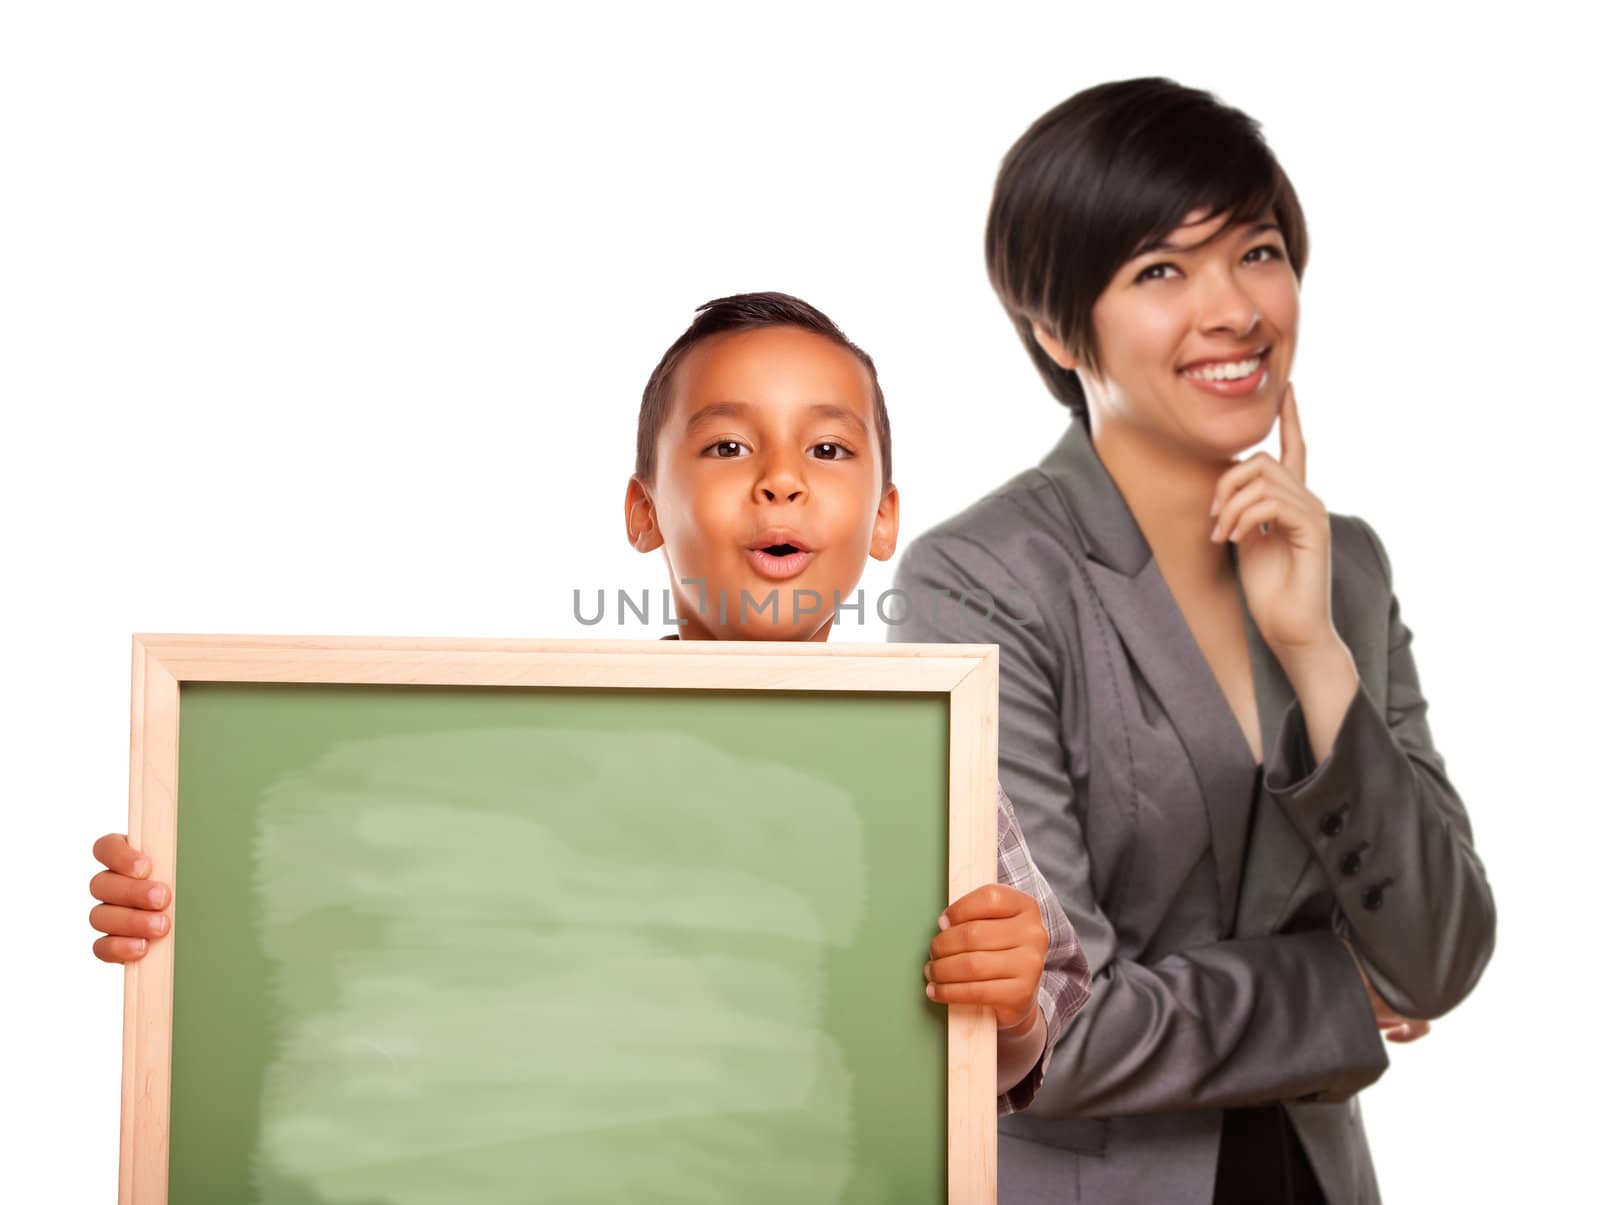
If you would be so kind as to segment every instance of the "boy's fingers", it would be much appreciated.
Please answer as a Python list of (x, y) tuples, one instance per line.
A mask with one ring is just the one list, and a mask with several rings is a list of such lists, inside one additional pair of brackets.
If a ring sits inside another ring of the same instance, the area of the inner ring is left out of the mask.
[(164, 914), (100, 903), (89, 911), (89, 922), (93, 928), (108, 935), (144, 938), (163, 936), (170, 924), (169, 918)]
[(143, 854), (129, 845), (126, 835), (113, 833), (104, 836), (94, 843), (93, 856), (112, 871), (136, 878), (146, 877), (150, 872), (150, 862)]
[(924, 965), (924, 976), (934, 982), (947, 983), (965, 981), (978, 981), (1017, 978), (1023, 971), (1022, 956), (1008, 952), (981, 951), (938, 958)]
[(92, 877), (89, 886), (90, 894), (98, 900), (131, 908), (159, 910), (165, 908), (170, 899), (170, 893), (165, 884), (134, 878), (111, 871), (102, 871)]
[(113, 963), (124, 963), (138, 960), (144, 956), (148, 948), (148, 943), (142, 939), (107, 936), (93, 942), (93, 953), (102, 961)]
[(1037, 907), (1032, 897), (1022, 892), (997, 884), (988, 884), (978, 888), (950, 904), (941, 915), (940, 929), (947, 929), (972, 920), (997, 919), (1018, 915), (1029, 906)]
[(954, 926), (935, 935), (930, 944), (930, 950), (934, 957), (943, 957), (975, 950), (997, 950), (1013, 948), (1019, 944), (1017, 928), (1013, 919), (970, 921)]
[(992, 980), (944, 983), (940, 982), (927, 983), (926, 994), (932, 1001), (948, 1004), (1007, 1004), (1026, 993), (1026, 984), (1016, 979)]
[(1000, 920), (982, 920), (965, 922), (937, 934), (930, 943), (930, 950), (934, 957), (943, 957), (976, 950), (1005, 950), (1029, 947), (1044, 949), (1048, 944), (1048, 935), (1041, 920), (1032, 924), (1025, 914)]

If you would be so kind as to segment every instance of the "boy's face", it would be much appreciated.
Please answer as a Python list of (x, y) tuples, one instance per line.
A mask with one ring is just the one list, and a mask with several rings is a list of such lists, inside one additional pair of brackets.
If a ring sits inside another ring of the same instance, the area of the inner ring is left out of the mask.
[(626, 502), (629, 541), (641, 552), (664, 546), (683, 639), (824, 640), (831, 626), (836, 595), (848, 603), (869, 555), (884, 561), (893, 554), (898, 532), (898, 495), (894, 487), (884, 488), (871, 377), (853, 353), (826, 338), (794, 327), (780, 326), (714, 335), (689, 350), (672, 376), (672, 398), (657, 439), (655, 482), (630, 479)]

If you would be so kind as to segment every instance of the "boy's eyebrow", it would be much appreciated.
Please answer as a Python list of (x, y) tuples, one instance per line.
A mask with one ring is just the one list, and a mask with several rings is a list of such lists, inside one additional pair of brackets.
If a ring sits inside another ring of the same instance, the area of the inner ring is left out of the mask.
[(855, 428), (864, 435), (867, 426), (855, 412), (845, 407), (834, 404), (824, 403), (814, 403), (809, 408), (815, 416), (842, 422)]
[(691, 430), (713, 418), (736, 418), (745, 416), (751, 408), (746, 402), (716, 402), (708, 404), (693, 412), (686, 420), (685, 429)]
[[(753, 408), (749, 403), (734, 401), (721, 401), (707, 404), (692, 413), (686, 421), (685, 430), (690, 431), (714, 418), (735, 418), (746, 417)], [(846, 423), (864, 434), (867, 426), (861, 418), (850, 409), (836, 404), (818, 402), (807, 407), (813, 416)]]

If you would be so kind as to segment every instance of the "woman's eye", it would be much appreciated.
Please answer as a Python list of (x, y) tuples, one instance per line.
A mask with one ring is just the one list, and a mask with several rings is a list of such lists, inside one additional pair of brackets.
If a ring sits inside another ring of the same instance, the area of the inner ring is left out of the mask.
[(1243, 258), (1245, 263), (1253, 263), (1282, 258), (1284, 253), (1276, 245), (1268, 244), (1263, 244), (1248, 251)]
[(1160, 263), (1148, 267), (1139, 272), (1134, 283), (1140, 283), (1147, 280), (1167, 279), (1178, 274), (1176, 265), (1169, 263)]
[(737, 458), (745, 450), (745, 445), (735, 440), (723, 440), (711, 445), (707, 450), (716, 458)]
[(818, 454), (818, 459), (831, 460), (841, 460), (854, 455), (841, 444), (830, 442), (823, 442), (814, 446), (813, 451)]

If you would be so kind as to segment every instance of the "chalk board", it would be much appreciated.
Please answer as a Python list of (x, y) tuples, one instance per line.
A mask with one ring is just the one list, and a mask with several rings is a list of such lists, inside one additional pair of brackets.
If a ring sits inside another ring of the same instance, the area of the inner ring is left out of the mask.
[(174, 888), (174, 933), (127, 971), (122, 1200), (283, 1205), (663, 1201), (859, 1202), (993, 1199), (993, 1015), (927, 1003), (919, 975), (936, 914), (949, 899), (994, 876), (993, 646), (818, 646), (759, 643), (499, 642), (136, 637), (130, 833)]

